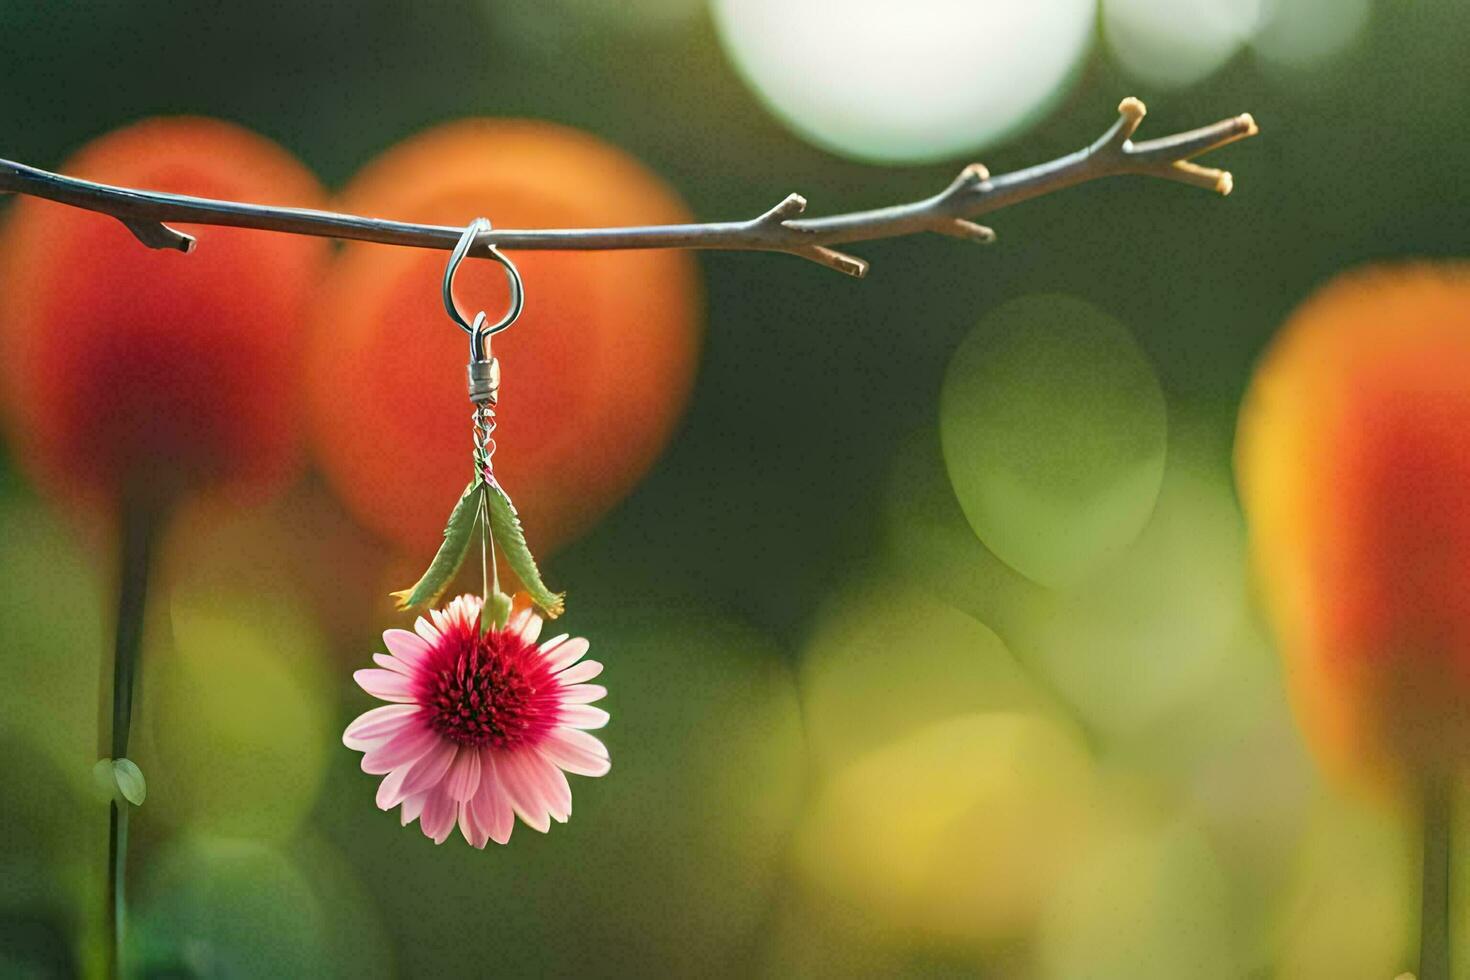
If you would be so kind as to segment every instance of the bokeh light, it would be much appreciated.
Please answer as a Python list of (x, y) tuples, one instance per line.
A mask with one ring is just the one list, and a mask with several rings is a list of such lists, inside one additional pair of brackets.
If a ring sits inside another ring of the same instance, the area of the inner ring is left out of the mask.
[(818, 613), (803, 649), (800, 673), (804, 721), (814, 759), (823, 767), (837, 766), (937, 721), (979, 711), (1036, 708), (1047, 704), (1000, 640), (988, 627), (962, 612), (899, 582), (876, 577), (855, 582), (830, 599)]
[(1142, 730), (1167, 713), (1209, 696), (1232, 642), (1245, 621), (1246, 567), (1242, 524), (1224, 473), (1206, 474), (1172, 465), (1154, 516), (1135, 546), (1117, 561), (1074, 589), (1039, 596), (1017, 618), (1012, 642), (1027, 660), (1040, 665), (1066, 698), (1092, 724), (1114, 735)]
[(1004, 633), (1012, 611), (1040, 588), (997, 557), (975, 536), (958, 502), (943, 460), (939, 430), (932, 424), (908, 438), (890, 462), (883, 489), (883, 542), (881, 553), (884, 566), (900, 576), (910, 589), (920, 589)]
[(1173, 980), (1184, 976), (1204, 980), (1232, 980), (1243, 975), (1233, 959), (1228, 881), (1207, 836), (1184, 821), (1161, 826), (1132, 826), (1102, 837), (1089, 854), (1069, 865), (1068, 873), (1052, 894), (1040, 932), (1039, 953), (1043, 976), (1056, 980)]
[(1166, 407), (1153, 369), (1123, 324), (1087, 303), (1064, 295), (1041, 295), (1009, 301), (985, 317), (954, 354), (945, 377), (939, 416), (945, 461), (959, 502), (976, 534), (1005, 562), (1038, 582), (1053, 586), (1073, 583), (1130, 543), (1149, 518), (1163, 475), (1166, 438)]
[(100, 562), (86, 552), (82, 538), (61, 524), (38, 502), (4, 480), (0, 482), (0, 620), (4, 630), (6, 679), (0, 686), (0, 757), (5, 758), (5, 791), (0, 822), (0, 976), (69, 975), (82, 965), (99, 966), (88, 950), (100, 923), (80, 911), (100, 906), (107, 808), (93, 797), (89, 771), (97, 756), (98, 655), (105, 646), (100, 611)]
[[(1212, 696), (1202, 704), (1191, 705), (1157, 726), (1151, 737), (1162, 755), (1181, 754), (1172, 769), (1185, 810), (1209, 837), (1221, 864), (1228, 872), (1233, 907), (1231, 940), (1232, 956), (1242, 975), (1266, 973), (1277, 960), (1279, 933), (1277, 898), (1288, 890), (1299, 843), (1295, 829), (1306, 824), (1318, 789), (1316, 770), (1291, 719), (1279, 679), (1257, 678), (1247, 686), (1237, 677), (1212, 687)], [(1140, 754), (1130, 758), (1138, 773), (1167, 777), (1170, 766)], [(1201, 741), (1184, 721), (1202, 716), (1216, 719), (1201, 726), (1216, 732)], [(1230, 659), (1270, 654), (1275, 665), (1274, 651), (1262, 648), (1253, 653), (1232, 649)], [(1170, 746), (1171, 740), (1189, 743), (1182, 752)], [(1229, 718), (1233, 733), (1220, 723)]]
[(322, 938), (336, 976), (365, 979), (396, 977), (394, 953), (374, 895), (365, 879), (372, 869), (355, 867), (341, 851), (313, 832), (305, 832), (293, 839), (285, 853), (296, 869), (310, 882), (322, 920)]
[(275, 846), (259, 841), (189, 834), (176, 839), (141, 866), (135, 908), (135, 960), (147, 975), (296, 977), (336, 975), (325, 943), (324, 912), (311, 883), (286, 853)]
[(1372, 13), (1372, 0), (1264, 0), (1261, 22), (1251, 45), (1254, 51), (1267, 62), (1302, 69), (1312, 68), (1348, 49), (1362, 32)]
[(1103, 30), (1109, 51), (1131, 77), (1162, 88), (1184, 87), (1199, 81), (1217, 71), (1249, 41), (1259, 22), (1263, 0), (1103, 0)]
[(995, 145), (1039, 118), (1064, 94), (1092, 41), (1095, 0), (1054, 0), (1037, 6), (998, 0), (913, 0), (904, 4), (880, 0), (822, 0), (795, 4), (777, 0), (713, 0), (712, 9), (725, 51), (750, 86), (782, 121), (802, 136), (831, 151), (867, 160), (908, 162), (939, 159)]
[(689, 608), (671, 616), (644, 605), (623, 610), (617, 623), (588, 627), (607, 662), (608, 709), (614, 717), (606, 738), (620, 783), (617, 800), (603, 798), (587, 818), (595, 829), (581, 858), (583, 868), (600, 868), (608, 882), (644, 877), (665, 897), (659, 903), (623, 908), (615, 886), (604, 896), (613, 927), (681, 938), (686, 946), (675, 966), (687, 972), (730, 951), (763, 919), (774, 888), (802, 786), (806, 753), (792, 673), (778, 659), (768, 637), (712, 612)]
[(4, 625), (7, 681), (0, 685), (0, 727), (13, 729), (51, 754), (55, 761), (81, 785), (97, 754), (98, 657), (107, 644), (103, 635), (101, 585), (105, 561), (85, 550), (82, 539), (33, 499), (6, 486), (0, 494), (0, 620)]
[(359, 666), (365, 648), (377, 639), (383, 621), (396, 612), (389, 592), (416, 578), (423, 569), (408, 561), (400, 575), (386, 580), (384, 569), (392, 560), (380, 541), (349, 516), (326, 486), (314, 479), (261, 506), (247, 508), (227, 507), (204, 501), (180, 509), (172, 518), (160, 547), (156, 579), (162, 588), (181, 587), (191, 596), (246, 595), (261, 605), (277, 603), (306, 616), (327, 635), (337, 664)]
[(1291, 867), (1292, 879), (1278, 898), (1278, 976), (1316, 980), (1354, 976), (1395, 977), (1412, 963), (1411, 936), (1417, 925), (1414, 883), (1418, 858), (1397, 814), (1343, 800), (1320, 799), (1304, 832), (1297, 841)]
[(800, 839), (800, 859), (806, 874), (823, 887), (874, 911), (889, 929), (971, 947), (1020, 935), (1027, 927), (1070, 857), (1088, 814), (1088, 759), (1082, 747), (1065, 729), (1043, 716), (995, 711), (938, 721), (869, 753), (832, 775), (817, 797)]
[(146, 652), (147, 747), (137, 758), (150, 781), (149, 812), (173, 824), (225, 836), (276, 838), (292, 835), (314, 804), (333, 737), (328, 716), (324, 641), (305, 613), (287, 604), (212, 592), (202, 596), (179, 589), (170, 603), (171, 638), (153, 636)]

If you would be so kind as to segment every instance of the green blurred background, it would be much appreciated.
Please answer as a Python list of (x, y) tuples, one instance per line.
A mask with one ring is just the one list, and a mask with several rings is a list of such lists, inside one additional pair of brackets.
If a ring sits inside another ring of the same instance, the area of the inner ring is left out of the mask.
[[(338, 736), (369, 703), (350, 681), (387, 623), (349, 588), (337, 597), (290, 550), (308, 529), (341, 564), (374, 559), (388, 547), (354, 526), (315, 476), (266, 509), (226, 516), (194, 545), (171, 551), (152, 605), (134, 754), (151, 783), (135, 822), (131, 872), (136, 962), (152, 976), (656, 975), (1109, 977), (1388, 977), (1410, 966), (1415, 845), (1396, 817), (1322, 785), (1284, 702), (1279, 667), (1253, 603), (1229, 461), (1236, 407), (1254, 358), (1294, 305), (1334, 272), (1372, 259), (1463, 254), (1470, 204), (1464, 124), (1470, 117), (1470, 6), (1453, 0), (1078, 0), (1029, 14), (1030, 3), (718, 0), (240, 4), (5, 3), (0, 9), (1, 156), (50, 168), (92, 136), (142, 116), (186, 112), (235, 120), (283, 143), (334, 188), (385, 147), (436, 122), (473, 115), (538, 117), (581, 128), (626, 149), (667, 179), (702, 218), (751, 217), (795, 190), (823, 214), (934, 194), (971, 158), (998, 173), (1078, 149), (1104, 129), (1125, 94), (1149, 103), (1142, 139), (1252, 111), (1264, 132), (1203, 162), (1235, 171), (1232, 197), (1132, 177), (1091, 184), (992, 216), (1000, 241), (985, 249), (930, 235), (854, 246), (874, 267), (860, 283), (783, 255), (702, 254), (707, 330), (693, 402), (656, 469), (594, 532), (550, 559), (548, 577), (577, 598), (568, 623), (608, 666), (610, 777), (575, 783), (575, 820), (483, 852), (432, 843), (373, 806), (373, 785)], [(107, 809), (90, 795), (99, 658), (109, 649), (112, 564), (0, 461), (0, 746), (0, 975), (70, 976), (97, 964)]]

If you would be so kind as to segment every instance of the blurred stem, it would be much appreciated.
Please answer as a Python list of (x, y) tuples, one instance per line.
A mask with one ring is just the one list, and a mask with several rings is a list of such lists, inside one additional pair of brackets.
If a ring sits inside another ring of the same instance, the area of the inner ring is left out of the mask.
[(1452, 850), (1453, 785), (1450, 779), (1439, 776), (1427, 782), (1423, 802), (1423, 850), (1421, 892), (1421, 936), (1418, 980), (1450, 980), (1450, 900), (1452, 877)]
[[(121, 554), (119, 570), (119, 592), (113, 664), (110, 758), (119, 759), (127, 756), (135, 688), (137, 682), (152, 548), (157, 519), (148, 509), (126, 507), (121, 520)], [(130, 803), (115, 799), (110, 805), (107, 905), (107, 976), (115, 978), (123, 975), (123, 952), (126, 936), (125, 877)]]
[(124, 884), (128, 835), (129, 803), (114, 801), (110, 805), (108, 879), (107, 940), (107, 976), (115, 980), (123, 975), (123, 947), (126, 936), (126, 907)]

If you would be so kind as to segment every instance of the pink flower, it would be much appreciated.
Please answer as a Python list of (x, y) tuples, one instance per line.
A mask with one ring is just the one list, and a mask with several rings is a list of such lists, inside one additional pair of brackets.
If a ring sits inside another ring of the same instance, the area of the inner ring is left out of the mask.
[(591, 704), (605, 696), (605, 687), (586, 683), (602, 671), (601, 663), (581, 659), (588, 649), (588, 640), (560, 635), (536, 646), (543, 620), (530, 609), (515, 611), (504, 629), (479, 634), (480, 598), (465, 594), (415, 623), (415, 633), (394, 628), (383, 635), (389, 654), (373, 655), (380, 669), (360, 669), (353, 677), (368, 694), (393, 703), (367, 711), (348, 726), (342, 739), (349, 748), (365, 752), (360, 765), (367, 774), (384, 775), (377, 794), (378, 806), (386, 811), (400, 805), (403, 826), (418, 818), (425, 835), (442, 844), (458, 824), (467, 842), (482, 849), (491, 838), (502, 845), (509, 840), (516, 815), (529, 826), (546, 833), (552, 819), (565, 823), (571, 813), (571, 792), (564, 772), (600, 777), (611, 768), (605, 745), (584, 730), (604, 727), (610, 715)]

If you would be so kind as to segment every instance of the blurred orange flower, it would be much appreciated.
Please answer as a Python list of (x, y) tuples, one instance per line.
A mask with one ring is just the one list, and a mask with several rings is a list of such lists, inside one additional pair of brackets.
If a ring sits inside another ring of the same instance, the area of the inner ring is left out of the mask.
[[(0, 241), (0, 394), (10, 441), (25, 468), (46, 487), (102, 505), (127, 494), (159, 503), (189, 489), (262, 490), (281, 485), (302, 460), (299, 369), (306, 301), (328, 253), (326, 241), (242, 229), (182, 226), (202, 239), (194, 254), (146, 249), (115, 218), (26, 197), (14, 203)], [(232, 124), (198, 117), (146, 120), (99, 137), (59, 168), (69, 175), (153, 190), (280, 205), (318, 206), (323, 196), (316, 180), (299, 162), (271, 141)]]
[(1244, 403), (1238, 432), (1237, 470), (1265, 601), (1287, 661), (1289, 679), (1300, 720), (1330, 770), (1358, 776), (1424, 778), (1460, 765), (1470, 756), (1470, 270), (1462, 264), (1373, 268), (1345, 275), (1325, 287), (1294, 314), (1261, 363)]
[[(637, 483), (667, 441), (691, 390), (699, 341), (697, 277), (693, 260), (683, 252), (636, 251), (586, 255), (533, 251), (513, 254), (527, 287), (524, 316), (492, 343), (502, 368), (495, 471), (517, 503), (532, 545), (542, 554), (584, 531)], [(317, 453), (322, 467), (350, 510), (367, 526), (417, 555), (429, 556), (441, 537), (445, 508), (460, 494), (470, 471), (470, 404), (463, 386), (468, 340), (446, 317), (439, 296), (446, 258), (443, 252), (354, 243), (346, 246), (318, 298), (310, 393)], [(686, 221), (688, 213), (669, 188), (634, 159), (591, 136), (549, 123), (517, 120), (468, 120), (441, 126), (394, 147), (366, 167), (346, 189), (339, 204), (352, 213), (463, 226), (482, 214), (499, 227), (573, 227)], [(471, 260), (455, 280), (461, 308), (499, 317), (506, 304), (505, 276), (496, 264)]]

